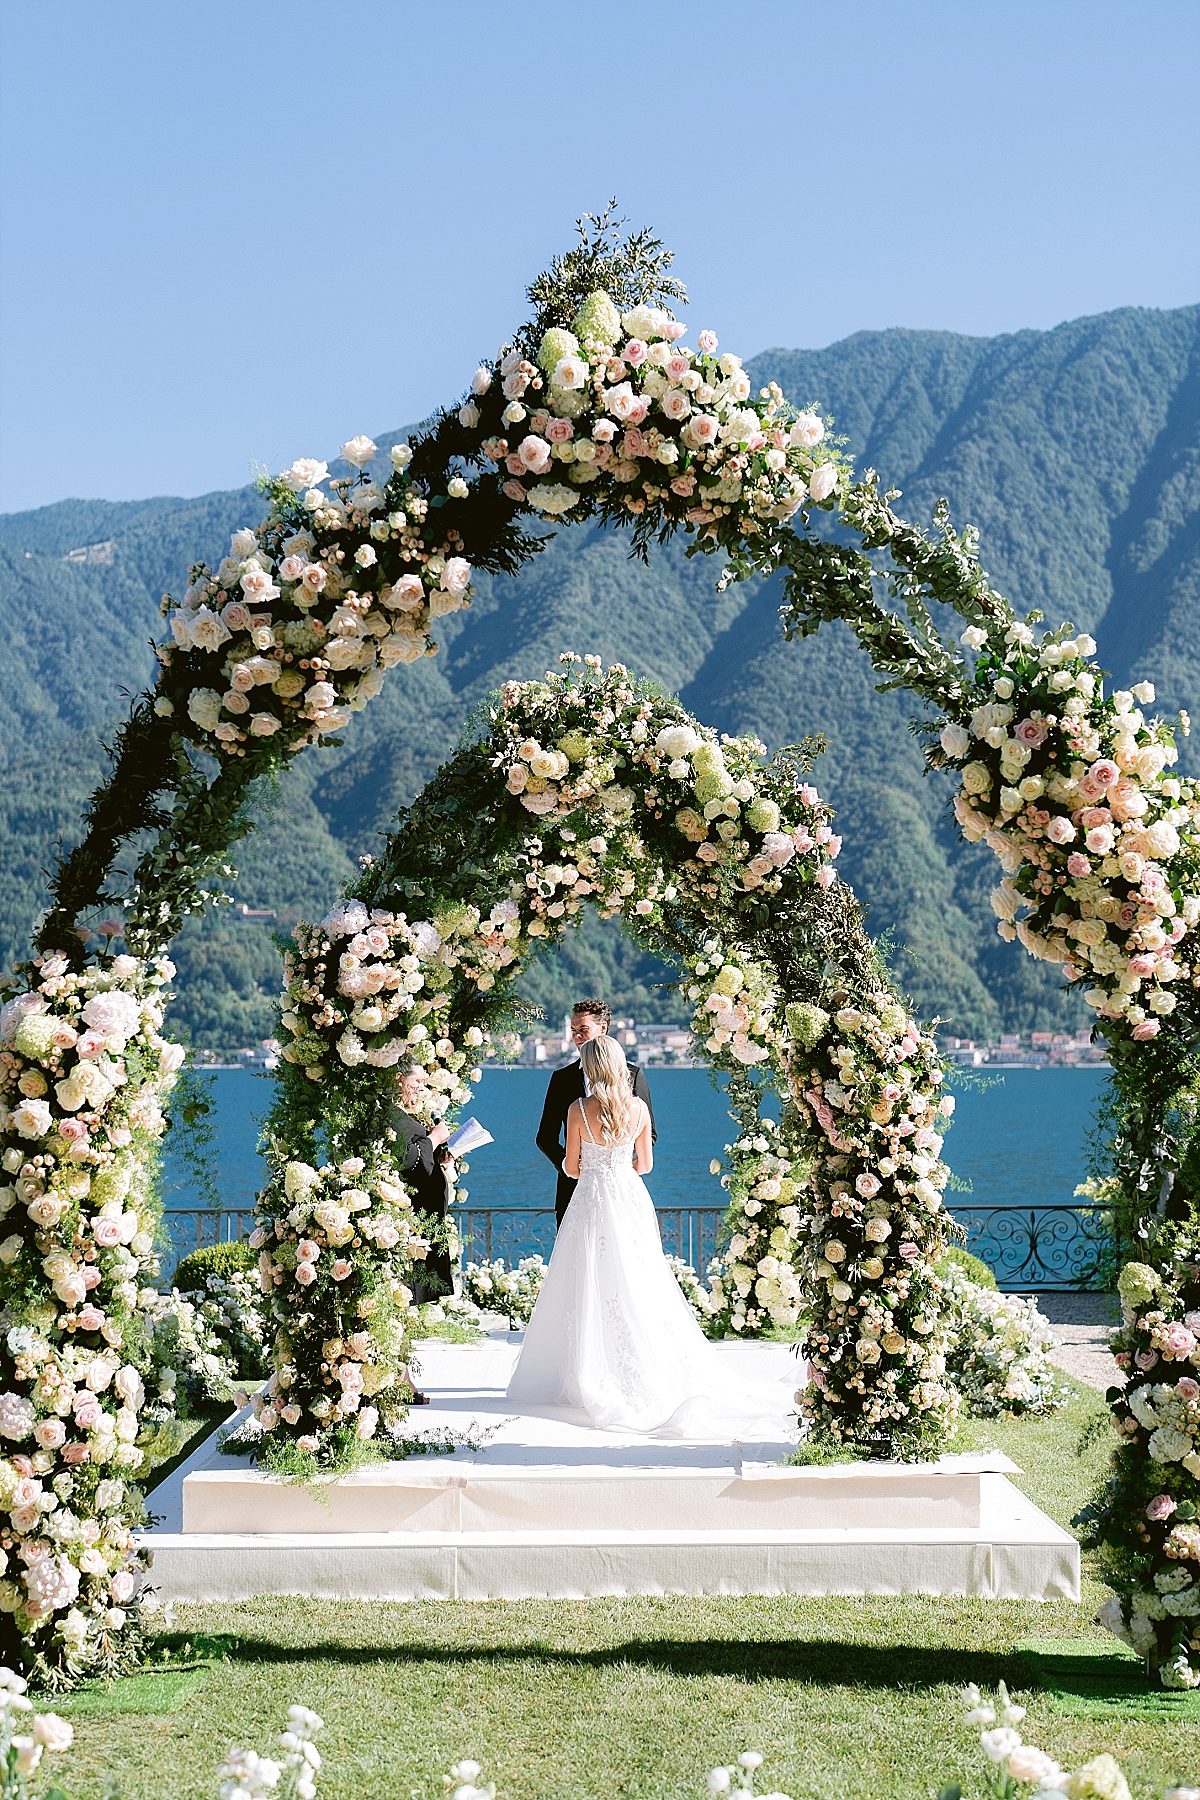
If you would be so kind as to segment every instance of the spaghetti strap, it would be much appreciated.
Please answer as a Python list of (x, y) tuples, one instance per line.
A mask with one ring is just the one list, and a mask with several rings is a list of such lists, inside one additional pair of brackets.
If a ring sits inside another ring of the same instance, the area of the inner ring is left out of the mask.
[(578, 1103), (583, 1127), (587, 1135), (588, 1140), (593, 1143), (597, 1142), (592, 1133), (588, 1121), (586, 1111), (585, 1100), (581, 1099)]

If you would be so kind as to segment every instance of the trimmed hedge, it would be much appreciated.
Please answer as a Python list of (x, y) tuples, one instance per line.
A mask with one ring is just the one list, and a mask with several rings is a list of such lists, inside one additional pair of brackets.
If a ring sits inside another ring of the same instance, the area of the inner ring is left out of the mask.
[(173, 1277), (173, 1284), (178, 1291), (203, 1293), (207, 1279), (214, 1275), (226, 1278), (238, 1272), (253, 1269), (257, 1264), (257, 1254), (245, 1239), (202, 1247), (190, 1253), (179, 1262)]
[(959, 1267), (975, 1284), (992, 1289), (997, 1289), (998, 1285), (994, 1272), (984, 1261), (958, 1246), (950, 1246), (936, 1265), (936, 1273), (943, 1274), (950, 1265)]

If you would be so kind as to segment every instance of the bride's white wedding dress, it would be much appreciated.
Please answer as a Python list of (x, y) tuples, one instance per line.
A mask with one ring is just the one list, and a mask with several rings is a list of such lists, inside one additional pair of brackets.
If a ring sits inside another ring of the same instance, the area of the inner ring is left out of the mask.
[(568, 1205), (507, 1393), (508, 1400), (525, 1405), (566, 1409), (594, 1427), (708, 1440), (742, 1438), (776, 1441), (784, 1436), (786, 1393), (738, 1378), (705, 1337), (664, 1256), (653, 1202), (632, 1161), (636, 1135), (611, 1145), (594, 1141), (581, 1105), (580, 1178)]

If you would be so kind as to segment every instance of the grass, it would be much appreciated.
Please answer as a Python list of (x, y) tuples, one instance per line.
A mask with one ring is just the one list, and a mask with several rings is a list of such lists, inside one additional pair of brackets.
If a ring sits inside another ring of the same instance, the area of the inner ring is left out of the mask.
[[(1105, 1643), (1089, 1621), (1103, 1591), (1089, 1576), (1082, 1605), (952, 1599), (706, 1598), (373, 1605), (292, 1599), (181, 1609), (158, 1645), (166, 1670), (208, 1668), (194, 1692), (164, 1691), (161, 1713), (121, 1709), (120, 1682), (105, 1713), (97, 1692), (64, 1708), (77, 1727), (76, 1746), (53, 1764), (73, 1800), (99, 1800), (107, 1775), (120, 1776), (122, 1800), (212, 1800), (216, 1765), (233, 1742), (267, 1751), (290, 1700), (313, 1706), (324, 1718), (322, 1800), (372, 1800), (440, 1794), (443, 1771), (460, 1755), (477, 1756), (505, 1800), (558, 1800), (585, 1795), (670, 1800), (703, 1795), (706, 1769), (750, 1746), (767, 1754), (761, 1785), (806, 1800), (928, 1800), (943, 1780), (962, 1779), (966, 1794), (978, 1793), (975, 1735), (962, 1728), (956, 1690), (968, 1679), (987, 1688), (1003, 1677), (1030, 1711), (1026, 1734), (1070, 1766), (1105, 1748), (1121, 1757), (1137, 1800), (1146, 1800), (1200, 1772), (1200, 1708), (1192, 1699), (1141, 1706), (1137, 1687), (1122, 1700), (1131, 1664), (1120, 1662), (1098, 1709), (1079, 1702), (1068, 1671), (1076, 1658), (1084, 1674)], [(1065, 1524), (1106, 1459), (1103, 1437), (1079, 1447), (1085, 1428), (1104, 1411), (1100, 1397), (1078, 1389), (1069, 1408), (1045, 1420), (976, 1421), (955, 1448), (995, 1446), (1024, 1467), (1021, 1484), (1042, 1507)]]

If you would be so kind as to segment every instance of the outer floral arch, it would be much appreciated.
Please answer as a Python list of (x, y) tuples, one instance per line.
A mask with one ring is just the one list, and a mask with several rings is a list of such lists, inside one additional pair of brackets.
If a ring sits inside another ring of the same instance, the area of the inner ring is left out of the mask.
[[(461, 749), (404, 817), (383, 852), (318, 926), (299, 926), (286, 969), (282, 1095), (268, 1127), (279, 1175), (260, 1200), (260, 1272), (278, 1324), (277, 1360), (260, 1416), (268, 1431), (328, 1467), (400, 1409), (406, 1258), (420, 1247), (381, 1148), (396, 1066), (424, 1071), (430, 1123), (466, 1100), (488, 1037), (509, 1017), (511, 983), (529, 956), (591, 905), (620, 918), (641, 943), (678, 964), (698, 1044), (725, 1076), (739, 1132), (726, 1182), (731, 1194), (727, 1259), (714, 1296), (723, 1328), (746, 1335), (814, 1316), (809, 1345), (814, 1377), (803, 1406), (818, 1430), (867, 1454), (920, 1454), (942, 1442), (957, 1400), (947, 1381), (935, 1263), (944, 1248), (942, 1125), (954, 1102), (941, 1096), (936, 1052), (893, 991), (833, 861), (840, 846), (819, 797), (792, 760), (767, 763), (756, 740), (718, 737), (625, 670), (566, 655), (565, 672), (538, 683), (509, 683), (489, 710), (485, 735)], [(786, 1102), (778, 1128), (762, 1115), (761, 1069)], [(329, 1158), (320, 1170), (304, 1159), (320, 1144)]]
[[(537, 316), (472, 384), (472, 393), (372, 480), (374, 445), (359, 437), (342, 448), (356, 475), (330, 480), (324, 464), (300, 461), (272, 485), (267, 522), (238, 533), (218, 570), (195, 567), (180, 603), (164, 602), (171, 629), (154, 688), (136, 700), (76, 847), (59, 865), (33, 957), (18, 973), (0, 1024), (0, 1261), (7, 1328), (0, 1353), (3, 1652), (55, 1680), (118, 1666), (136, 1653), (136, 1560), (128, 1554), (144, 1440), (140, 1411), (148, 1310), (138, 1297), (154, 1273), (153, 1155), (173, 1071), (159, 1029), (166, 949), (184, 917), (218, 898), (259, 784), (370, 701), (391, 667), (430, 652), (433, 621), (470, 601), (473, 570), (513, 572), (541, 545), (522, 521), (570, 515), (632, 524), (635, 549), (682, 530), (695, 550), (723, 554), (727, 578), (781, 572), (785, 636), (840, 618), (854, 630), (887, 686), (908, 688), (932, 708), (930, 761), (962, 768), (962, 825), (1004, 859), (1000, 928), (1082, 985), (1113, 1058), (1118, 1125), (1109, 1194), (1144, 1235), (1156, 1305), (1129, 1296), (1132, 1367), (1148, 1374), (1186, 1341), (1163, 1326), (1200, 1314), (1200, 1184), (1190, 1087), (1200, 1065), (1200, 807), (1194, 785), (1173, 777), (1174, 740), (1137, 690), (1108, 697), (1089, 641), (1020, 621), (981, 571), (972, 534), (955, 535), (941, 506), (931, 536), (899, 517), (870, 470), (856, 481), (815, 408), (798, 414), (703, 333), (691, 352), (665, 303), (683, 292), (664, 274), (670, 258), (645, 232), (621, 244), (609, 217), (585, 222), (580, 243), (530, 288)], [(1200, 1684), (1200, 1545), (1169, 1522), (1200, 1499), (1200, 1456), (1153, 1427), (1165, 1400), (1119, 1412), (1118, 1482), (1098, 1513), (1126, 1623), (1173, 1682)], [(1200, 1408), (1177, 1392), (1171, 1430), (1200, 1444)], [(938, 635), (931, 608), (956, 613), (962, 645)], [(811, 1022), (814, 1093), (827, 1040)], [(100, 995), (117, 997), (94, 1028), (85, 1010)], [(837, 541), (814, 527), (819, 510), (837, 515)], [(123, 873), (122, 851), (143, 844), (132, 873)]]

